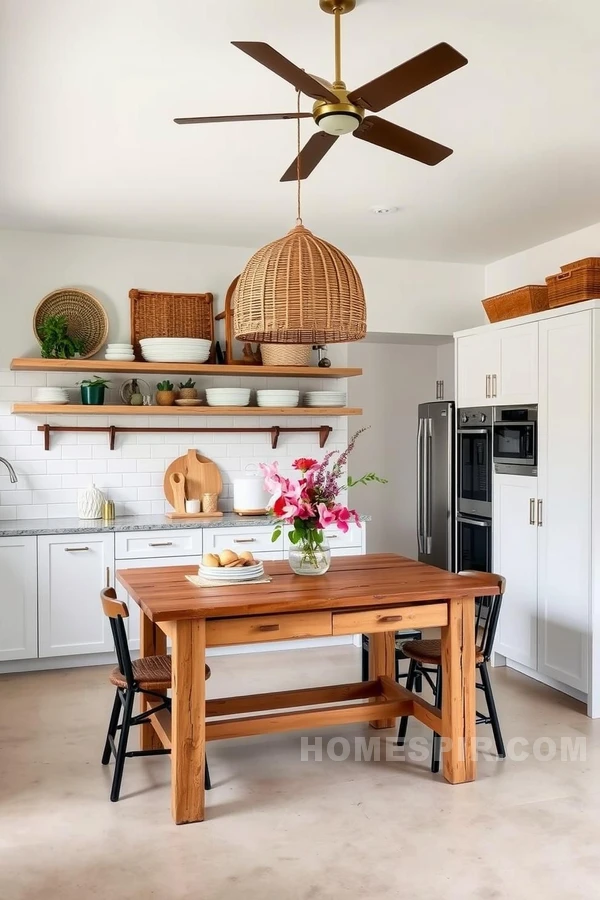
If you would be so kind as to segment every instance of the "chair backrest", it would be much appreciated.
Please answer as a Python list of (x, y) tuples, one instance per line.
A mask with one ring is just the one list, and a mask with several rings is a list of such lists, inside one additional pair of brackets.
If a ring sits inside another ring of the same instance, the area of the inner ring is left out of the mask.
[(119, 668), (126, 680), (129, 690), (135, 685), (131, 660), (125, 628), (123, 620), (129, 616), (128, 607), (123, 601), (118, 600), (114, 588), (106, 588), (101, 591), (101, 600), (104, 614), (109, 618)]
[[(478, 597), (475, 602), (475, 635), (476, 645), (483, 655), (486, 662), (490, 659), (499, 619), (501, 606), (506, 584), (505, 577), (490, 572), (490, 577), (496, 580), (499, 591), (498, 595)], [(481, 576), (482, 572), (471, 570), (463, 570), (457, 574), (464, 576)]]

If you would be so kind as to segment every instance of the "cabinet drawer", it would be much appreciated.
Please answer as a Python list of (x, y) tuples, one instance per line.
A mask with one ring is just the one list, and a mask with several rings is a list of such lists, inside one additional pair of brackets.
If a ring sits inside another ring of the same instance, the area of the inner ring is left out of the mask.
[(197, 529), (188, 529), (142, 532), (124, 532), (115, 534), (115, 553), (116, 559), (138, 559), (164, 557), (192, 555), (201, 555), (203, 541), (202, 530), (199, 526)]
[(206, 627), (207, 646), (222, 646), (279, 640), (290, 640), (331, 635), (331, 612), (323, 612), (299, 613), (270, 616), (255, 616), (248, 618), (240, 618), (209, 620)]
[[(351, 524), (347, 533), (345, 534), (335, 527), (330, 527), (324, 530), (325, 538), (329, 543), (331, 550), (351, 548), (355, 548), (361, 551), (365, 527), (365, 523), (361, 523), (360, 527), (355, 524)], [(285, 546), (288, 550), (291, 545), (288, 538), (290, 529), (287, 525), (284, 530), (285, 538)]]
[(236, 551), (247, 550), (252, 552), (259, 551), (280, 551), (283, 547), (283, 535), (276, 541), (272, 543), (271, 538), (274, 526), (268, 524), (263, 527), (253, 527), (212, 528), (204, 530), (204, 552), (220, 552), (225, 549), (231, 549)]
[(419, 629), (423, 628), (448, 625), (448, 613), (446, 604), (419, 604), (419, 605), (394, 608), (384, 608), (334, 613), (332, 619), (332, 634), (336, 635), (360, 633), (370, 633), (394, 630), (405, 630), (413, 627)]

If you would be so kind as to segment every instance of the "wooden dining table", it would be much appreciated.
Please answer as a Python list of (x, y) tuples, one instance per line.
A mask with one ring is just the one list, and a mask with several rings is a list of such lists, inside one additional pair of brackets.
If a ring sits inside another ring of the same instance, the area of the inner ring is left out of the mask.
[[(185, 576), (198, 574), (197, 565), (120, 570), (116, 576), (142, 613), (140, 656), (166, 654), (166, 639), (170, 637), (172, 660), (172, 711), (160, 710), (142, 726), (141, 749), (171, 749), (171, 812), (176, 824), (203, 821), (205, 812), (204, 770), (206, 742), (269, 733), (369, 722), (374, 728), (392, 728), (398, 716), (411, 715), (448, 740), (443, 742), (443, 775), (452, 784), (474, 781), (476, 774), (475, 743), (475, 648), (474, 597), (497, 594), (498, 586), (490, 575), (459, 576), (394, 554), (372, 554), (334, 559), (327, 575), (311, 578), (292, 573), (287, 562), (265, 562), (269, 583), (208, 587), (195, 586)], [(205, 648), (364, 633), (370, 636), (369, 681), (356, 682), (205, 700)], [(443, 698), (441, 711), (418, 695), (395, 683), (395, 635), (396, 631), (441, 627)], [(141, 696), (144, 710), (159, 705), (159, 700)]]

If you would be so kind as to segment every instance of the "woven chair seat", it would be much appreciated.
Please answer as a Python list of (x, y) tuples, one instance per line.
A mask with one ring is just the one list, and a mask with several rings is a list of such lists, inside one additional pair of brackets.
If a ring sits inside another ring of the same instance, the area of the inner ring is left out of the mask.
[[(171, 688), (171, 656), (166, 655), (162, 656), (150, 656), (131, 661), (135, 681), (142, 690), (167, 690)], [(116, 666), (110, 674), (109, 679), (112, 684), (120, 688), (127, 688), (126, 678)], [(206, 664), (205, 669), (205, 679), (210, 678), (210, 669)]]
[[(425, 665), (432, 665), (437, 666), (441, 665), (441, 641), (438, 639), (427, 639), (423, 640), (406, 641), (402, 646), (402, 650), (405, 656)], [(483, 653), (476, 647), (476, 664), (484, 661)]]

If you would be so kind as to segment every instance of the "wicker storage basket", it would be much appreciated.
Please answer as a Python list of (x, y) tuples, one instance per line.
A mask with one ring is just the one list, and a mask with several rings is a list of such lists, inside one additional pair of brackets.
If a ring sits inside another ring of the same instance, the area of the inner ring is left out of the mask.
[(587, 258), (561, 267), (561, 272), (546, 278), (548, 289), (549, 306), (553, 308), (593, 299), (600, 298), (600, 258)]
[(548, 288), (544, 285), (527, 285), (483, 300), (482, 304), (490, 322), (498, 322), (533, 313), (548, 310)]
[(262, 363), (266, 366), (308, 366), (310, 361), (312, 345), (304, 345), (298, 344), (294, 345), (278, 344), (261, 344)]
[(142, 356), (139, 339), (161, 337), (201, 338), (214, 341), (213, 293), (192, 294), (157, 292), (133, 289), (129, 291), (130, 303), (131, 339), (136, 359), (141, 360)]
[(97, 353), (107, 340), (109, 325), (107, 314), (98, 300), (93, 295), (76, 288), (68, 287), (56, 290), (45, 296), (36, 307), (33, 318), (34, 332), (39, 343), (42, 343), (39, 333), (39, 327), (47, 316), (63, 315), (67, 318), (69, 336), (83, 341), (83, 350), (79, 358), (86, 359)]

